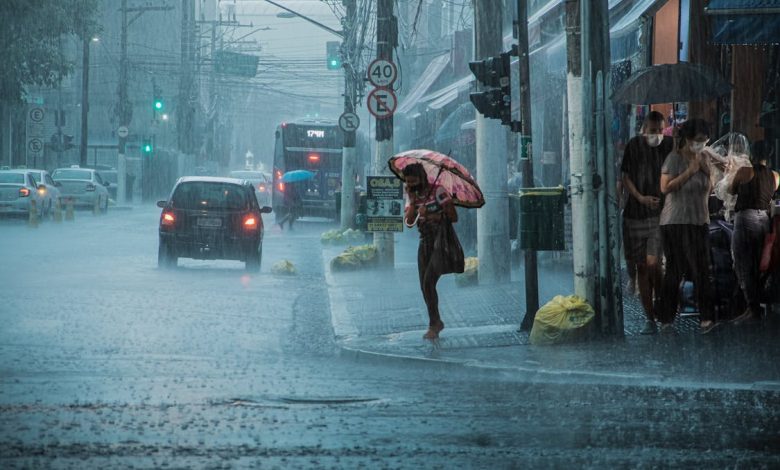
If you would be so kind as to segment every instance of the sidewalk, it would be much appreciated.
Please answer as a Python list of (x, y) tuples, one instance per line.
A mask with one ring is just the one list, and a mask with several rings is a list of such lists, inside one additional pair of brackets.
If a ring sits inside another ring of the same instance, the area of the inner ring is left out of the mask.
[[(644, 323), (644, 314), (636, 298), (625, 296), (625, 338), (567, 345), (541, 347), (529, 345), (528, 333), (517, 331), (524, 311), (524, 284), (522, 268), (513, 268), (511, 283), (493, 286), (458, 287), (450, 274), (439, 282), (440, 310), (446, 327), (437, 343), (421, 339), (427, 327), (427, 316), (418, 283), (416, 265), (417, 234), (410, 231), (396, 235), (396, 269), (333, 273), (328, 264), (344, 247), (324, 246), (322, 253), (329, 293), (332, 322), (337, 342), (344, 352), (378, 360), (435, 361), (443, 365), (484, 369), (515, 375), (526, 380), (692, 388), (780, 390), (780, 320), (776, 314), (760, 327), (736, 327), (724, 325), (707, 335), (698, 335), (697, 318), (683, 318), (675, 322), (675, 332), (649, 336), (637, 335)], [(540, 303), (544, 304), (555, 295), (572, 293), (571, 267), (562, 262), (539, 262)]]

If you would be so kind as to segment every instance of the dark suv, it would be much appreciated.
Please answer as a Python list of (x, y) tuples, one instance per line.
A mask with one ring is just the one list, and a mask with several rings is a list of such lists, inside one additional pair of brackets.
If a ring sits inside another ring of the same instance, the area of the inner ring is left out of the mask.
[(163, 209), (160, 217), (159, 232), (158, 266), (165, 268), (176, 266), (179, 257), (199, 259), (225, 259), (245, 261), (247, 271), (259, 271), (262, 255), (263, 224), (261, 214), (271, 212), (271, 207), (259, 207), (252, 183), (238, 178), (199, 177), (181, 177), (176, 183), (168, 201), (158, 201), (157, 206)]

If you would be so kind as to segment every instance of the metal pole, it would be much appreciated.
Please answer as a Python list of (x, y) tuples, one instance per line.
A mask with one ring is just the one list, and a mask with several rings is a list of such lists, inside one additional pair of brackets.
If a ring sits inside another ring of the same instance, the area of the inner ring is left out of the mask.
[[(127, 30), (128, 26), (127, 15), (127, 0), (122, 0), (121, 8), (122, 16), (120, 51), (120, 69), (118, 98), (119, 100), (119, 110), (118, 108), (120, 126), (128, 127), (130, 122), (130, 117), (127, 86), (128, 88), (127, 51)], [(117, 174), (117, 204), (125, 204), (126, 200), (126, 144), (127, 138), (118, 133), (118, 151)]]
[[(507, 165), (506, 133), (498, 121), (486, 118), (477, 111), (476, 116), (476, 156), (477, 164), (476, 174), (478, 182), (483, 191), (486, 203), (477, 213), (477, 246), (479, 261), (479, 283), (496, 283), (510, 281), (510, 248), (508, 218)], [(502, 26), (503, 0), (473, 0), (475, 32), (475, 59), (481, 59), (498, 55), (503, 49)]]
[[(392, 60), (392, 54), (397, 33), (395, 19), (393, 12), (393, 0), (378, 0), (377, 7), (377, 58), (388, 60)], [(376, 120), (376, 152), (374, 162), (374, 173), (378, 175), (388, 174), (387, 160), (393, 156), (393, 116), (388, 118)], [(394, 267), (394, 234), (390, 232), (374, 232), (374, 243), (378, 252), (379, 264), (384, 267)]]
[(89, 69), (90, 39), (85, 28), (84, 37), (82, 41), (82, 81), (81, 114), (81, 130), (80, 153), (79, 163), (82, 167), (87, 165), (88, 135), (88, 116), (89, 104), (88, 100), (89, 80)]
[[(532, 137), (531, 101), (530, 96), (530, 74), (527, 11), (527, 0), (517, 0), (517, 16), (515, 25), (518, 43), (520, 78), (521, 136)], [(520, 328), (527, 331), (531, 329), (536, 312), (539, 307), (537, 255), (534, 250), (526, 250), (524, 254), (525, 260), (525, 279), (526, 311)], [(532, 147), (528, 140), (527, 158), (523, 159), (523, 186), (527, 188), (534, 187)]]

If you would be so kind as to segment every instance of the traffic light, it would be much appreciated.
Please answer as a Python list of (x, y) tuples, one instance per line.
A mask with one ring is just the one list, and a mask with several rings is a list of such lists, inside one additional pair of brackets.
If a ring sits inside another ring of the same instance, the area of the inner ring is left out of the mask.
[(151, 155), (153, 151), (153, 145), (152, 140), (147, 138), (142, 141), (141, 149), (143, 154), (146, 155)]
[(341, 43), (338, 41), (329, 41), (326, 43), (327, 61), (327, 70), (337, 70), (341, 68), (341, 57), (340, 53)]
[(163, 99), (159, 96), (155, 96), (153, 104), (154, 110), (158, 112), (162, 112), (164, 108), (164, 104)]
[(469, 68), (481, 86), (481, 91), (470, 93), (469, 98), (477, 110), (487, 118), (501, 119), (503, 125), (512, 125), (511, 98), (512, 93), (510, 79), (510, 52), (504, 52), (499, 55), (479, 61), (469, 62)]

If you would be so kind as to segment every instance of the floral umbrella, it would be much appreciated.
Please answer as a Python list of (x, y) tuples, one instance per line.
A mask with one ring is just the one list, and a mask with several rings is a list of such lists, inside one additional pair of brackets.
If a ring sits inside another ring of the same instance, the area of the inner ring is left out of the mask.
[(431, 150), (417, 149), (400, 153), (389, 159), (388, 164), (390, 169), (399, 179), (404, 180), (403, 169), (407, 166), (414, 163), (421, 163), (426, 171), (429, 183), (443, 187), (451, 196), (455, 205), (470, 208), (479, 208), (485, 204), (483, 193), (467, 169), (449, 156)]

